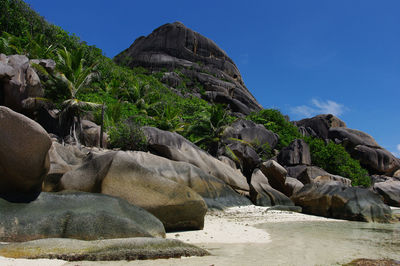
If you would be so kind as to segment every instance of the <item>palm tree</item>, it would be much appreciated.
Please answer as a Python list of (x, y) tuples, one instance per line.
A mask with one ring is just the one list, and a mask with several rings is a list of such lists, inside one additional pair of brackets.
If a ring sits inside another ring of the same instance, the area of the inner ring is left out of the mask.
[(205, 111), (195, 124), (191, 125), (188, 129), (188, 134), (195, 138), (194, 144), (199, 146), (208, 151), (211, 155), (216, 156), (219, 148), (219, 144), (223, 131), (226, 127), (231, 121), (228, 118), (228, 113), (224, 106), (219, 104), (215, 104), (211, 106), (209, 113)]
[(60, 122), (64, 129), (68, 130), (64, 136), (69, 133), (77, 140), (76, 131), (77, 127), (81, 133), (82, 132), (81, 121), (81, 114), (85, 108), (99, 108), (103, 105), (78, 99), (78, 92), (83, 89), (87, 88), (95, 75), (95, 69), (98, 63), (96, 62), (89, 66), (85, 66), (85, 61), (82, 49), (77, 49), (70, 53), (65, 47), (62, 49), (58, 49), (57, 54), (57, 67), (60, 72), (55, 73), (54, 75), (56, 79), (65, 85), (68, 90), (68, 98), (61, 103)]

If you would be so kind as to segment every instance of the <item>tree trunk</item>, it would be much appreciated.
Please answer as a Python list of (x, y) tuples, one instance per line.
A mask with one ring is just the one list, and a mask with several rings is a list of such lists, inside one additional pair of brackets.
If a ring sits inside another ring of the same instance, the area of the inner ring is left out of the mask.
[(103, 139), (104, 123), (104, 107), (105, 109), (104, 102), (102, 105), (101, 120), (100, 136), (100, 148), (103, 148)]
[(79, 135), (78, 135), (80, 139), (82, 144), (85, 145), (86, 145), (85, 140), (84, 134), (81, 121), (80, 115), (78, 112), (77, 117), (77, 121), (79, 129)]

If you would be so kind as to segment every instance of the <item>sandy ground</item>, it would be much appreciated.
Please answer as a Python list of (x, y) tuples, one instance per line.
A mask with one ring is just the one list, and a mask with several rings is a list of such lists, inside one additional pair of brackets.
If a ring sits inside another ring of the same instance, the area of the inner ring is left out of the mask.
[[(263, 230), (253, 227), (254, 225), (262, 223), (272, 223), (302, 221), (334, 221), (331, 219), (292, 212), (271, 210), (267, 207), (261, 207), (250, 205), (251, 206), (233, 207), (228, 209), (223, 212), (217, 211), (209, 212), (205, 217), (205, 223), (204, 230), (167, 233), (167, 238), (176, 239), (189, 243), (198, 244), (202, 247), (208, 247), (208, 244), (249, 244), (247, 245), (267, 243), (271, 242), (269, 234)], [(96, 265), (101, 264), (122, 265), (128, 262), (105, 262), (101, 263), (97, 262), (76, 262), (70, 263), (60, 260), (38, 260), (12, 259), (0, 257), (0, 265), (11, 266), (37, 265), (44, 266), (50, 265), (54, 266), (63, 265)]]
[(263, 230), (252, 227), (257, 224), (264, 223), (289, 222), (296, 221), (330, 221), (334, 220), (321, 217), (292, 212), (271, 210), (267, 207), (261, 207), (250, 205), (249, 206), (233, 207), (228, 209), (223, 212), (216, 211), (207, 213), (205, 217), (205, 224), (203, 230), (168, 233), (167, 238), (177, 239), (189, 243), (199, 244), (200, 243), (222, 243), (231, 244), (254, 243), (267, 243), (271, 241), (268, 233)]

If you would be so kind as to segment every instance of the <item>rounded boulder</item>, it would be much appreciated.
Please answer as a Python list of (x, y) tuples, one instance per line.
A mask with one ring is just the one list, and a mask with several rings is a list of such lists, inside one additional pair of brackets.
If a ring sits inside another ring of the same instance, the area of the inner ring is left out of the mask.
[(36, 196), (40, 193), (43, 180), (49, 169), (49, 159), (48, 152), (51, 145), (51, 141), (46, 131), (36, 122), (6, 107), (0, 107), (0, 196), (11, 201), (20, 201), (28, 197)]

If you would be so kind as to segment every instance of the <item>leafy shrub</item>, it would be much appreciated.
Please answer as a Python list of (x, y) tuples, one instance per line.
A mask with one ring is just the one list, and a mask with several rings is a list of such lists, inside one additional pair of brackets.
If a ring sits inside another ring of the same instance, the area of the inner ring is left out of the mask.
[(182, 134), (191, 141), (203, 149), (207, 151), (212, 155), (216, 155), (218, 149), (218, 145), (224, 128), (235, 120), (235, 118), (229, 115), (224, 105), (216, 104), (218, 105), (212, 105), (208, 108), (204, 107), (202, 112), (196, 114), (196, 116), (186, 120), (187, 122), (191, 121), (187, 130)]
[(131, 123), (123, 123), (121, 122), (109, 128), (108, 134), (110, 139), (109, 144), (110, 148), (119, 148), (123, 150), (132, 150), (147, 151), (147, 140), (139, 125)]
[(259, 124), (263, 125), (268, 129), (278, 134), (279, 136), (279, 142), (277, 146), (279, 150), (287, 146), (295, 139), (302, 137), (298, 131), (297, 127), (292, 124), (283, 116), (279, 110), (273, 109), (264, 109), (258, 112), (250, 114), (247, 119)]
[(326, 144), (324, 140), (309, 137), (304, 140), (310, 145), (311, 159), (313, 164), (322, 168), (328, 172), (334, 174), (346, 177), (352, 180), (352, 186), (361, 186), (368, 187), (370, 184), (370, 179), (367, 171), (361, 167), (359, 162), (351, 157), (344, 147), (331, 141)]

